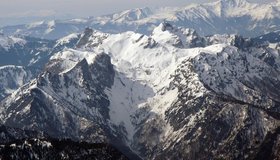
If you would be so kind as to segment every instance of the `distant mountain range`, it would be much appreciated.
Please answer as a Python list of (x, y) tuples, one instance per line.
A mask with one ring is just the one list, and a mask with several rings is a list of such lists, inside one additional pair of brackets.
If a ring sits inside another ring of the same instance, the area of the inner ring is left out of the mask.
[(87, 27), (93, 28), (102, 32), (115, 33), (123, 32), (128, 30), (145, 34), (150, 34), (154, 27), (165, 21), (186, 28), (194, 28), (200, 35), (221, 34), (238, 34), (247, 37), (254, 37), (271, 32), (280, 30), (280, 3), (277, 1), (266, 4), (260, 4), (247, 2), (246, 0), (217, 0), (219, 1), (202, 4), (194, 4), (181, 7), (168, 7), (155, 9), (145, 8), (132, 9), (117, 13), (103, 16), (78, 19), (42, 21), (29, 24), (3, 27), (0, 30), (3, 34), (10, 35), (20, 34), (39, 38), (52, 39), (58, 39), (71, 33), (78, 32), (82, 32)]

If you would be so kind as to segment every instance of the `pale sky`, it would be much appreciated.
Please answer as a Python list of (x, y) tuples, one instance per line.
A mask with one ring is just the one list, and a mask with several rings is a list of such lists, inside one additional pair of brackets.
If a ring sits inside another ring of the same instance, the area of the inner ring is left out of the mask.
[[(197, 3), (212, 2), (217, 0), (1, 0), (0, 11), (0, 26), (15, 24), (26, 23), (37, 20), (54, 19), (59, 19), (76, 18), (83, 17), (96, 16), (113, 13), (127, 9), (142, 7), (150, 7), (175, 6), (185, 6), (191, 3)], [(272, 0), (247, 0), (253, 2), (261, 2), (261, 3), (274, 1)]]

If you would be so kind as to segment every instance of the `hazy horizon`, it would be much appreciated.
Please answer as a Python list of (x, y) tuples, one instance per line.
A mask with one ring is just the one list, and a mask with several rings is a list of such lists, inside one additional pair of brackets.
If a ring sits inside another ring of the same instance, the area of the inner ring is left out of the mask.
[[(34, 21), (56, 19), (79, 18), (93, 16), (97, 16), (109, 14), (117, 12), (128, 9), (143, 7), (149, 7), (156, 8), (154, 7), (177, 6), (184, 6), (193, 3), (198, 3), (213, 2), (218, 0), (184, 0), (186, 1), (178, 0), (172, 0), (174, 1), (166, 0), (145, 0), (141, 1), (121, 0), (116, 1), (106, 0), (99, 1), (93, 0), (82, 0), (78, 1), (74, 0), (24, 0), (26, 1), (18, 0), (13, 0), (13, 3), (7, 0), (3, 0), (1, 4), (0, 15), (0, 26), (12, 25), (29, 23)], [(262, 1), (260, 0), (249, 0), (250, 2), (265, 3), (273, 1), (273, 0)]]

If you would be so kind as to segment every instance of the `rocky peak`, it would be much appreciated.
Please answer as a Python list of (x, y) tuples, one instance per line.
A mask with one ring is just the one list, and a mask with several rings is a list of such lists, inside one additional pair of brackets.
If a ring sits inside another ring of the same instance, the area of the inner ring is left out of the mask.
[(161, 31), (172, 31), (174, 29), (172, 25), (171, 24), (167, 22), (164, 22), (162, 23), (157, 27), (161, 28)]
[(187, 48), (200, 47), (205, 46), (205, 39), (199, 36), (195, 30), (194, 29), (186, 28), (175, 27), (171, 25), (171, 24), (167, 22), (164, 22), (154, 29), (152, 36), (152, 38), (159, 42), (163, 44), (165, 43), (170, 44), (176, 47), (183, 48)]
[(93, 33), (93, 30), (89, 28), (86, 28), (79, 41), (78, 41), (76, 46), (79, 48), (87, 43), (90, 37)]
[(218, 2), (220, 3), (222, 7), (241, 7), (249, 3), (247, 0), (219, 0)]
[(95, 47), (101, 44), (102, 44), (103, 40), (105, 40), (109, 35), (109, 34), (96, 31), (92, 29), (88, 28), (87, 28), (81, 36), (81, 37), (78, 41), (76, 47), (79, 48), (89, 48), (87, 49)]

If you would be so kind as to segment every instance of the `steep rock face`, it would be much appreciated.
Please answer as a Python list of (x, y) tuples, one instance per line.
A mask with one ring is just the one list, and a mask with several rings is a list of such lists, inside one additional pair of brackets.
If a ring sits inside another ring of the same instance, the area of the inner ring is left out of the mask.
[(93, 143), (110, 143), (116, 146), (131, 158), (138, 159), (138, 156), (131, 152), (123, 140), (124, 136), (119, 128), (110, 123), (109, 108), (110, 102), (107, 95), (105, 94), (105, 90), (113, 85), (114, 81), (115, 73), (110, 57), (106, 54), (102, 53), (96, 54), (88, 52), (77, 52), (70, 49), (59, 53), (53, 56), (42, 73), (34, 80), (20, 88), (6, 99), (1, 102), (1, 117), (2, 123), (8, 126), (30, 130), (35, 130), (44, 132), (52, 137), (61, 138), (70, 138), (76, 140), (85, 141)]
[[(264, 156), (269, 155), (272, 159), (277, 158), (279, 154), (279, 150), (274, 148), (278, 145), (279, 111), (279, 102), (278, 97), (279, 91), (276, 86), (279, 84), (278, 69), (269, 65), (260, 58), (261, 50), (255, 50), (249, 54), (236, 49), (235, 47), (223, 47), (222, 52), (212, 53), (207, 53), (203, 52), (193, 58), (184, 60), (178, 67), (165, 94), (174, 90), (178, 91), (177, 98), (174, 99), (170, 107), (164, 112), (164, 116), (158, 115), (151, 115), (144, 121), (144, 125), (137, 131), (135, 138), (138, 150), (150, 159), (226, 159), (254, 159), (260, 156)], [(262, 151), (265, 145), (269, 148), (269, 152)], [(156, 138), (146, 141), (150, 137), (161, 137), (157, 139)], [(273, 55), (273, 52), (266, 52), (266, 54)]]
[[(87, 126), (87, 128), (98, 128), (95, 133), (91, 133), (92, 137), (97, 132), (96, 136), (102, 136), (102, 128), (101, 124), (106, 123), (106, 119), (108, 119), (108, 106), (110, 102), (108, 101), (104, 92), (104, 88), (110, 86), (113, 82), (114, 72), (110, 63), (110, 58), (104, 54), (96, 55), (93, 65), (89, 65), (85, 59), (77, 62), (73, 67), (73, 68), (65, 73), (61, 73), (59, 69), (59, 61), (53, 59), (51, 63), (47, 66), (46, 71), (42, 73), (39, 77), (16, 92), (9, 98), (2, 103), (2, 107), (10, 107), (2, 113), (2, 119), (4, 123), (14, 127), (20, 127), (25, 126), (24, 128), (44, 131), (52, 136), (59, 137), (65, 137), (78, 138), (81, 134), (78, 132), (87, 132), (87, 130), (82, 131), (82, 128), (89, 123), (89, 119), (96, 124), (90, 123), (91, 127)], [(16, 112), (20, 112), (21, 113), (12, 116), (8, 116), (10, 112)], [(48, 72), (55, 69), (59, 72), (58, 73)], [(103, 141), (101, 137), (95, 140)], [(18, 95), (22, 98), (17, 99)]]

